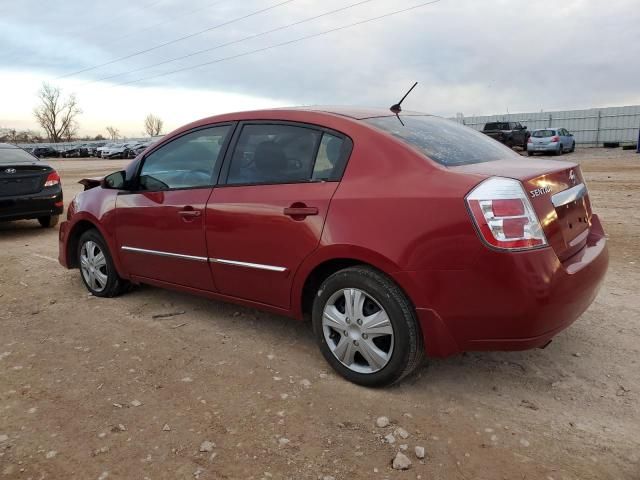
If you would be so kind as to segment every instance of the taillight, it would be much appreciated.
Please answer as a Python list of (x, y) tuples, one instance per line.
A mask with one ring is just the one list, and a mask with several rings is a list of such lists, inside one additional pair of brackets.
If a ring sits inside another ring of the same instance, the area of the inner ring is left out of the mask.
[(514, 179), (499, 177), (493, 177), (480, 184), (466, 196), (466, 201), (476, 226), (485, 242), (495, 248), (507, 250), (518, 250), (535, 248), (547, 245), (547, 241), (537, 216), (520, 182)]
[(551, 142), (558, 142), (560, 141), (560, 137), (558, 136), (554, 136), (551, 138)]
[(49, 187), (54, 186), (60, 184), (60, 180), (61, 180), (59, 175), (55, 170), (48, 175), (44, 185), (45, 187)]

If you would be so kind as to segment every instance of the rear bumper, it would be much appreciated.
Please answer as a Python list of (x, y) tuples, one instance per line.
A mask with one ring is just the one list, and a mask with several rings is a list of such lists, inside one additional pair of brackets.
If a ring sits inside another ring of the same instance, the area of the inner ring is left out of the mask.
[(0, 219), (5, 221), (25, 219), (30, 219), (47, 216), (63, 214), (63, 194), (60, 186), (46, 188), (42, 191), (34, 194), (13, 196), (9, 197), (0, 197)]
[(574, 322), (590, 305), (596, 297), (608, 266), (608, 253), (605, 235), (598, 218), (595, 214), (586, 247), (566, 261), (560, 262), (552, 248), (513, 253), (494, 252), (487, 249), (474, 263), (474, 268), (464, 270), (403, 272), (408, 281), (419, 288), (421, 292), (410, 295), (416, 305), (427, 351), (430, 356), (445, 356), (466, 351), (509, 350), (522, 350), (544, 346), (551, 338)]
[(559, 142), (554, 142), (546, 144), (540, 144), (528, 143), (527, 150), (531, 152), (554, 152), (558, 150), (559, 146)]

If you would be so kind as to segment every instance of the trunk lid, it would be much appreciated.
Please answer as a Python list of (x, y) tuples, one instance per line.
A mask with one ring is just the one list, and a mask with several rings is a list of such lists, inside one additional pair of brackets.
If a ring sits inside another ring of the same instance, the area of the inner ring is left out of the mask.
[(48, 165), (36, 164), (4, 164), (0, 166), (0, 197), (35, 194), (41, 191), (48, 175), (53, 170)]
[(521, 160), (503, 160), (453, 167), (449, 170), (478, 175), (485, 178), (496, 176), (512, 178), (520, 181), (538, 217), (548, 241), (560, 260), (566, 260), (584, 247), (591, 227), (592, 211), (587, 189), (579, 165), (571, 162), (529, 159), (522, 158)]

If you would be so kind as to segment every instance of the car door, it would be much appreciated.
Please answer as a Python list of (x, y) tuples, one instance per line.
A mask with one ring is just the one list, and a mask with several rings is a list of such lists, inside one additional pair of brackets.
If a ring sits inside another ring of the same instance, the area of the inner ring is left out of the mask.
[(352, 144), (349, 138), (339, 133), (301, 124), (268, 122), (253, 123), (247, 122), (239, 125), (232, 142), (233, 147), (227, 155), (220, 183), (215, 189), (207, 205), (206, 239), (214, 281), (222, 294), (287, 309), (290, 305), (290, 294), (293, 277), (298, 267), (318, 246), (330, 202), (343, 172)]
[(208, 291), (216, 291), (209, 267), (204, 228), (205, 222), (205, 208), (218, 174), (233, 125), (226, 124), (202, 128), (185, 134), (155, 149), (143, 158), (132, 191), (119, 193), (116, 203), (116, 236), (121, 258), (130, 274), (143, 280), (150, 279)]

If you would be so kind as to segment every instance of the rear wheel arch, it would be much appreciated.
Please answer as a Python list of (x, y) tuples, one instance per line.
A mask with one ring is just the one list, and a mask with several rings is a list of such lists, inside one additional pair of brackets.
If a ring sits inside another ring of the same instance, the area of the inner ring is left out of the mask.
[(298, 294), (294, 299), (298, 301), (293, 306), (295, 316), (299, 318), (304, 318), (311, 313), (314, 299), (319, 288), (325, 280), (333, 274), (344, 269), (356, 266), (367, 267), (372, 269), (389, 278), (389, 280), (396, 284), (412, 305), (415, 311), (415, 305), (405, 286), (387, 272), (391, 272), (400, 270), (393, 263), (386, 259), (376, 259), (345, 255), (324, 259), (313, 266), (305, 276), (298, 290)]

